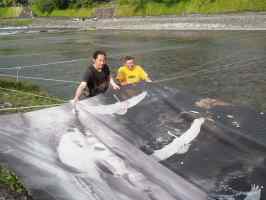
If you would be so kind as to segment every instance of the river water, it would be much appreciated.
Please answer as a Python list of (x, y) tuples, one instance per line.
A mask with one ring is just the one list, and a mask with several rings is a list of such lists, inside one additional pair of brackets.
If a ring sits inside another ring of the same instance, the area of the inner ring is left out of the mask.
[[(252, 107), (259, 111), (266, 111), (266, 31), (260, 31), (137, 31), (70, 31), (36, 32), (22, 31), (18, 32), (2, 29), (0, 33), (0, 74), (15, 76), (18, 72), (20, 80), (24, 77), (32, 78), (34, 82), (48, 90), (50, 94), (69, 99), (73, 96), (77, 84), (65, 81), (79, 81), (88, 64), (91, 60), (91, 53), (99, 48), (108, 52), (108, 61), (114, 76), (117, 69), (121, 64), (121, 58), (127, 55), (134, 56), (137, 63), (143, 66), (157, 84), (163, 84), (178, 89), (184, 90), (195, 95), (205, 97), (218, 98), (224, 101), (236, 104), (247, 105)], [(19, 71), (12, 67), (22, 67)], [(43, 79), (53, 79), (48, 81)], [(65, 80), (60, 82), (55, 80)]]

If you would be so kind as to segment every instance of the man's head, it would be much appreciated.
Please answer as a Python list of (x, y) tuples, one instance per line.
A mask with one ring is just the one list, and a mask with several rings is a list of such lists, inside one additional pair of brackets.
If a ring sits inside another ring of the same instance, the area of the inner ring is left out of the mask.
[(133, 69), (135, 64), (134, 61), (134, 57), (128, 56), (127, 55), (124, 59), (124, 63), (126, 67), (127, 66), (129, 69)]
[(106, 53), (103, 51), (97, 50), (99, 51), (95, 51), (93, 54), (93, 61), (95, 65), (96, 69), (101, 70), (106, 63)]

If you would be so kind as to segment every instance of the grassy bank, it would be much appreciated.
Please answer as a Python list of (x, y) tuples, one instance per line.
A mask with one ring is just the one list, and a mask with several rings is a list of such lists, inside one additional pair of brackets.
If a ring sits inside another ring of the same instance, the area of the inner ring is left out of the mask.
[[(0, 79), (0, 104), (1, 108), (0, 110), (0, 114), (3, 114), (11, 112), (21, 112), (33, 110), (33, 109), (34, 108), (29, 109), (18, 110), (12, 109), (15, 108), (22, 107), (37, 106), (41, 105), (42, 106), (46, 105), (59, 104), (63, 102), (63, 101), (59, 99), (54, 97), (50, 97), (47, 93), (47, 92), (41, 89), (37, 86), (25, 81), (21, 82), (22, 81), (17, 81), (10, 79)], [(34, 109), (38, 109), (39, 108), (35, 108)]]
[(33, 5), (32, 8), (33, 13), (35, 16), (44, 17), (50, 16), (51, 17), (90, 17), (95, 16), (95, 13), (96, 9), (109, 7), (113, 4), (107, 3), (98, 3), (93, 5), (92, 5), (89, 7), (76, 9), (72, 8), (64, 9), (62, 10), (56, 9), (49, 13), (47, 12), (44, 13), (40, 11), (36, 5)]
[(93, 15), (94, 13), (94, 9), (93, 7), (85, 8), (75, 9), (71, 9), (57, 10), (59, 9), (54, 10), (50, 13), (44, 12), (46, 13), (42, 13), (34, 4), (32, 7), (32, 9), (34, 16), (43, 17), (48, 17), (46, 16), (55, 17), (89, 17)]
[(0, 8), (0, 17), (3, 18), (10, 18), (17, 17), (21, 14), (22, 10), (22, 8), (20, 7), (3, 7), (5, 8)]
[(61, 16), (66, 17), (88, 17), (93, 16), (94, 12), (94, 9), (92, 8), (82, 8), (80, 9), (72, 9), (60, 10), (56, 10), (52, 11), (52, 13), (48, 16), (57, 17)]
[[(27, 106), (54, 104), (60, 103), (63, 101), (54, 97), (50, 97), (46, 91), (35, 85), (29, 82), (20, 81), (18, 82), (12, 79), (0, 79), (0, 103), (1, 109), (16, 107)], [(8, 191), (10, 191), (11, 195), (18, 196), (18, 194), (23, 195), (21, 196), (28, 197), (28, 193), (21, 182), (20, 182), (18, 178), (14, 173), (3, 166), (0, 166), (0, 185), (3, 185), (8, 188)], [(29, 111), (29, 109), (22, 110), (0, 111), (0, 114), (4, 114), (11, 113), (19, 111), (21, 112), (25, 111)]]
[(182, 0), (177, 3), (173, 3), (169, 4), (152, 2), (144, 3), (140, 4), (126, 3), (126, 1), (121, 1), (117, 7), (116, 12), (116, 16), (149, 16), (170, 15), (177, 15), (197, 13), (204, 14), (232, 13), (233, 12), (256, 11), (266, 11), (266, 1), (258, 0), (232, 0), (228, 1), (220, 0), (192, 0), (188, 1)]
[[(37, 5), (33, 3), (32, 9), (34, 16), (45, 17), (49, 16), (54, 17), (90, 17), (95, 16), (96, 9), (100, 8), (111, 7), (116, 6), (115, 16), (149, 16), (172, 15), (177, 15), (197, 13), (202, 14), (209, 14), (228, 13), (237, 12), (254, 11), (252, 12), (261, 11), (266, 11), (266, 0), (232, 0), (228, 1), (220, 0), (184, 0), (174, 1), (176, 0), (168, 1), (161, 1), (161, 4), (157, 1), (131, 0), (117, 0), (109, 3), (96, 3), (89, 6), (90, 7), (76, 9), (72, 8), (69, 8), (62, 10), (55, 9), (50, 12), (41, 12)], [(22, 7), (8, 7), (6, 8), (0, 8), (0, 18), (5, 18), (18, 17), (22, 11)]]
[(7, 167), (0, 166), (0, 184), (4, 185), (8, 187), (10, 191), (18, 193), (27, 193), (27, 192), (23, 185), (20, 181), (18, 177), (11, 171), (6, 168)]

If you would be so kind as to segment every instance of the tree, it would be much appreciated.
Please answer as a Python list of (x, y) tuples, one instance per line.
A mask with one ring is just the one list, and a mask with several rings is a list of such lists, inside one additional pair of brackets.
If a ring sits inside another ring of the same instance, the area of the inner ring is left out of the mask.
[(46, 13), (51, 13), (55, 8), (56, 10), (56, 4), (55, 0), (36, 0), (35, 3), (35, 4), (39, 10), (43, 13), (48, 12)]
[(16, 0), (16, 3), (21, 5), (25, 6), (29, 5), (29, 1), (27, 0)]
[(11, 6), (15, 4), (15, 0), (0, 0), (0, 5), (2, 5), (2, 7), (6, 7)]

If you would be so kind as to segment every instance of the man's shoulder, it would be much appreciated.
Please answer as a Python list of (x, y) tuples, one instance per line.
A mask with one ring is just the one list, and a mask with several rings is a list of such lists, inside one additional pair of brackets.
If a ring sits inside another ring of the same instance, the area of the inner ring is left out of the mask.
[(88, 65), (86, 69), (86, 73), (92, 73), (94, 69), (95, 69), (93, 65)]
[(142, 66), (138, 65), (135, 65), (135, 69), (140, 70), (144, 70)]
[(127, 70), (127, 67), (123, 65), (124, 66), (120, 66), (118, 69), (119, 73), (120, 72)]
[(103, 68), (105, 69), (109, 69), (109, 66), (106, 64), (104, 64)]

